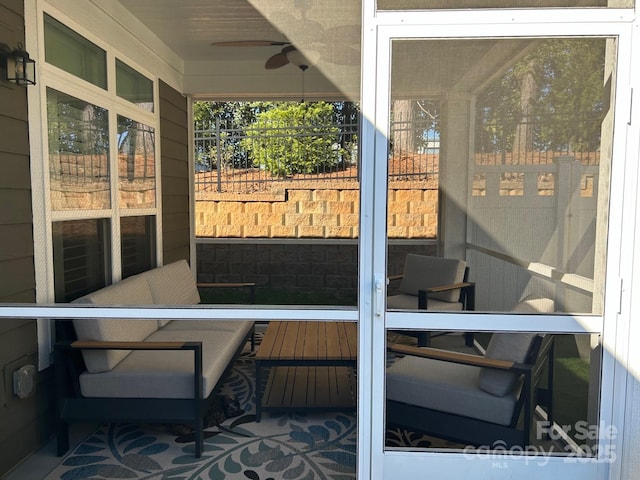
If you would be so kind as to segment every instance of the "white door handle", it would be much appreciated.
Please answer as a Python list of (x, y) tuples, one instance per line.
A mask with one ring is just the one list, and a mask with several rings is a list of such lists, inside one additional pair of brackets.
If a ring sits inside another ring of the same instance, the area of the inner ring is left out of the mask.
[(376, 275), (374, 284), (375, 292), (374, 294), (376, 307), (375, 310), (375, 315), (380, 318), (383, 315), (385, 302), (384, 293), (385, 281), (384, 277), (380, 275)]

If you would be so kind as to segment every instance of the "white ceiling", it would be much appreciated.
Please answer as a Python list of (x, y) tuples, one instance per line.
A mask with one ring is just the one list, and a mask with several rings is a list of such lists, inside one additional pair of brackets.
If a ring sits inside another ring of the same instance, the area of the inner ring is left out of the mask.
[[(282, 46), (244, 47), (225, 47), (211, 45), (216, 42), (259, 40), (268, 40), (293, 43), (300, 49), (319, 47), (331, 41), (359, 50), (360, 28), (360, 2), (356, 0), (119, 0), (121, 4), (143, 23), (180, 56), (187, 61), (225, 61), (231, 59), (265, 62), (268, 57), (279, 52)], [(346, 27), (337, 31), (333, 27)]]
[[(186, 81), (185, 93), (217, 96), (244, 97), (263, 95), (267, 97), (298, 95), (303, 88), (308, 95), (320, 97), (341, 94), (357, 99), (359, 87), (361, 2), (357, 0), (117, 0), (185, 62), (185, 74), (192, 77)], [(523, 42), (486, 40), (481, 42), (475, 41), (448, 40), (440, 41), (403, 42), (404, 46), (394, 47), (394, 73), (392, 81), (397, 96), (436, 95), (455, 87), (472, 91), (501, 69), (524, 48)], [(212, 43), (253, 41), (257, 40), (292, 43), (310, 58), (314, 58), (313, 67), (304, 73), (306, 85), (301, 86), (301, 72), (292, 64), (273, 70), (264, 69), (267, 59), (281, 51), (282, 45), (260, 46), (219, 46)]]

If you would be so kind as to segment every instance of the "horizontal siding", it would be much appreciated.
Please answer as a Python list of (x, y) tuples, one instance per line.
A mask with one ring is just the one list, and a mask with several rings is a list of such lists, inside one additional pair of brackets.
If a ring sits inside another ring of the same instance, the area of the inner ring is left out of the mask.
[(189, 192), (190, 187), (189, 178), (189, 150), (187, 100), (180, 93), (161, 82), (160, 87), (160, 132), (162, 191), (162, 214), (163, 258), (165, 264), (181, 259), (190, 259), (190, 230), (189, 225), (190, 211)]
[(0, 275), (0, 298), (9, 295), (14, 295), (20, 292), (29, 291), (34, 288), (34, 283), (33, 279), (34, 273), (34, 265), (32, 257), (25, 257), (6, 260), (2, 262), (2, 275)]
[(165, 177), (162, 186), (163, 193), (168, 196), (175, 195), (179, 196), (184, 194), (184, 191), (189, 189), (189, 179), (182, 177)]
[(28, 155), (24, 154), (9, 153), (0, 149), (0, 154), (2, 155), (3, 163), (2, 168), (3, 174), (0, 178), (0, 189), (9, 189), (13, 190), (18, 189), (29, 190), (31, 183), (30, 172), (29, 168), (24, 167), (29, 164), (29, 159)]
[(31, 223), (4, 225), (0, 230), (0, 243), (3, 247), (0, 251), (0, 262), (19, 259), (29, 258), (32, 262), (33, 258), (33, 242), (19, 242), (13, 241), (14, 239), (29, 238), (32, 233), (32, 227)]
[[(32, 223), (31, 193), (30, 190), (25, 190), (0, 188), (0, 205), (4, 205), (11, 206), (11, 208), (4, 208), (0, 209), (0, 225), (6, 225), (26, 223)], [(19, 241), (19, 239), (12, 239), (12, 241)]]
[(190, 223), (189, 218), (187, 217), (181, 212), (173, 214), (165, 212), (163, 219), (164, 218), (167, 222), (167, 226), (164, 231), (171, 232), (176, 232), (181, 230), (188, 231)]
[[(28, 125), (24, 118), (16, 120), (13, 116), (3, 115), (0, 118), (0, 125), (2, 125), (2, 134), (0, 137), (0, 152), (9, 153), (25, 153), (25, 145), (27, 148), (29, 144), (28, 137)], [(14, 92), (14, 88), (2, 88), (2, 93), (6, 96), (11, 96)], [(23, 90), (25, 87), (15, 87)], [(19, 90), (18, 94), (23, 93)], [(26, 95), (24, 98), (26, 102)]]
[[(33, 227), (27, 99), (27, 88), (0, 81), (0, 205), (4, 205), (0, 212), (0, 302), (35, 303), (35, 280), (33, 250)], [(0, 392), (0, 477), (46, 443), (53, 430), (54, 410), (53, 376), (50, 368), (37, 374), (35, 396), (21, 400), (13, 394), (12, 381), (13, 371), (27, 363), (37, 364), (38, 345), (37, 326), (35, 320), (3, 319), (0, 323), (0, 368), (2, 372), (3, 385)], [(13, 47), (20, 43), (24, 44), (23, 0), (0, 0), (0, 42)]]
[(188, 158), (188, 146), (184, 144), (168, 138), (161, 138), (161, 145), (162, 155), (165, 160), (170, 159), (180, 164), (182, 168), (177, 172), (173, 173), (181, 176), (188, 176), (188, 170), (184, 170), (184, 163), (186, 158)]

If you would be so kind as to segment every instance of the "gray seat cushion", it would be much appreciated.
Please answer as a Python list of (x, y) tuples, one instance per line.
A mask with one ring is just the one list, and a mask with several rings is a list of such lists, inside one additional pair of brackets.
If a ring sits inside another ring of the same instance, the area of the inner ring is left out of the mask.
[[(399, 288), (399, 292), (410, 295), (417, 296), (419, 290), (462, 282), (464, 277), (465, 267), (465, 262), (457, 259), (446, 258), (412, 254), (406, 256), (403, 276)], [(453, 289), (455, 290), (429, 294), (429, 299), (436, 299), (445, 302), (458, 302), (460, 295), (460, 289)]]
[[(150, 351), (133, 351), (113, 369), (107, 372), (93, 374), (86, 372), (80, 375), (81, 392), (86, 397), (133, 398), (193, 398), (193, 351)], [(238, 345), (238, 332), (209, 331), (159, 331), (148, 337), (147, 341), (201, 341), (203, 345), (203, 397), (207, 397), (211, 392), (233, 358)]]
[[(153, 269), (142, 274), (148, 283), (154, 300), (154, 304), (161, 305), (195, 305), (199, 304), (201, 299), (197, 287), (197, 285), (187, 261), (183, 259), (172, 263)], [(168, 320), (157, 320), (160, 327), (166, 325)]]
[(241, 320), (237, 321), (227, 320), (174, 320), (169, 322), (159, 330), (164, 331), (206, 331), (212, 331), (235, 332), (243, 338), (248, 334), (252, 327), (254, 322)]
[(503, 425), (509, 425), (516, 402), (516, 395), (512, 394), (499, 397), (488, 393), (479, 388), (479, 380), (480, 368), (418, 357), (408, 356), (398, 360), (387, 369), (386, 380), (386, 391), (387, 399), (449, 413), (483, 420)]
[[(534, 333), (497, 333), (492, 335), (484, 355), (488, 358), (511, 361), (521, 363), (525, 361), (533, 340), (537, 334)], [(479, 386), (485, 391), (494, 395), (501, 396), (511, 392), (515, 386), (519, 376), (515, 373), (486, 368), (481, 370)], [(534, 295), (529, 295), (523, 299), (513, 308), (511, 312), (530, 313), (551, 313), (554, 309), (554, 303), (551, 299)]]
[[(74, 319), (73, 324), (78, 340), (107, 341), (141, 341), (157, 330), (158, 324), (156, 320), (136, 319)], [(72, 303), (78, 303), (98, 305), (153, 305), (153, 300), (151, 292), (145, 279), (137, 275), (101, 289), (78, 299)], [(87, 369), (91, 373), (107, 371), (113, 368), (130, 353), (125, 350), (112, 350), (90, 351), (84, 350), (83, 355)]]
[(195, 305), (200, 303), (200, 297), (194, 277), (188, 263), (184, 260), (180, 260), (148, 271), (143, 274), (149, 285), (155, 305)]

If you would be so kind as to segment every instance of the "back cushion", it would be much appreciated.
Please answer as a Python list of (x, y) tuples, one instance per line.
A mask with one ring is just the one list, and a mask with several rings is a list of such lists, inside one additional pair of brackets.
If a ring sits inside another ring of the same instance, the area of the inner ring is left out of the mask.
[[(148, 282), (155, 305), (192, 305), (200, 303), (200, 297), (196, 282), (188, 264), (185, 260), (180, 260), (149, 271), (143, 274)], [(170, 320), (157, 320), (160, 327), (167, 324)]]
[[(74, 319), (73, 322), (78, 340), (107, 341), (141, 341), (157, 330), (158, 325), (156, 320), (104, 319)], [(146, 280), (140, 275), (136, 275), (75, 300), (73, 303), (78, 303), (98, 305), (153, 305), (153, 299)], [(122, 350), (102, 350), (98, 351), (82, 351), (88, 373), (96, 373), (110, 370), (128, 355), (130, 351)]]
[[(492, 336), (487, 347), (485, 357), (495, 359), (511, 361), (519, 363), (524, 362), (536, 333), (497, 333)], [(483, 368), (480, 374), (480, 388), (488, 393), (498, 396), (504, 396), (514, 388), (518, 379), (518, 374), (505, 371)], [(522, 300), (513, 308), (511, 312), (530, 313), (551, 313), (554, 309), (554, 301), (548, 298), (531, 295)]]
[[(455, 259), (411, 254), (407, 254), (405, 261), (405, 265), (402, 280), (399, 289), (402, 293), (418, 296), (418, 290), (439, 286), (463, 282), (465, 267), (465, 262), (460, 260)], [(429, 298), (433, 298), (447, 302), (458, 302), (460, 295), (460, 289), (457, 289), (449, 291), (429, 294)]]

